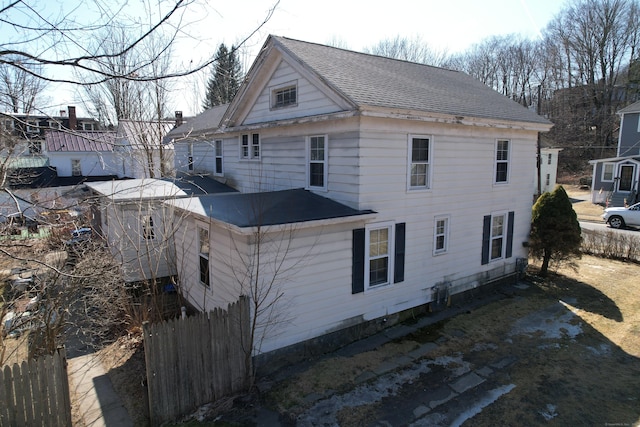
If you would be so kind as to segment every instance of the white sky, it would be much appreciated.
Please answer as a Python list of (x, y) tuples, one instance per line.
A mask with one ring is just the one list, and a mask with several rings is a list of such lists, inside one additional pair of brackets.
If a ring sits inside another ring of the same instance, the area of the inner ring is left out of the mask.
[[(249, 52), (248, 67), (269, 34), (324, 44), (337, 40), (349, 49), (358, 50), (372, 46), (384, 39), (399, 36), (410, 38), (418, 36), (433, 49), (454, 53), (462, 51), (492, 35), (518, 34), (531, 39), (539, 37), (541, 31), (569, 0), (342, 0), (322, 0), (318, 1), (292, 0), (280, 0), (271, 19), (246, 45)], [(227, 0), (216, 2), (204, 0), (199, 4), (195, 4), (186, 21), (197, 21), (186, 27), (186, 36), (178, 47), (180, 59), (186, 65), (191, 59), (195, 62), (215, 53), (221, 42), (229, 46), (248, 36), (266, 17), (269, 10), (276, 4), (276, 0)], [(186, 116), (198, 113), (202, 99), (189, 99), (188, 93), (194, 90), (182, 89), (172, 110), (182, 110)]]

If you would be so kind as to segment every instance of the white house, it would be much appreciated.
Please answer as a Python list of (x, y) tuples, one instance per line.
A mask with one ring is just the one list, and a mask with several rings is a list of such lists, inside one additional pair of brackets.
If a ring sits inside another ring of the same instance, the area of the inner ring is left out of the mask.
[(163, 142), (164, 137), (174, 126), (175, 122), (170, 120), (143, 121), (131, 120), (121, 120), (118, 124), (115, 151), (118, 156), (120, 169), (119, 176), (133, 178), (159, 178), (175, 175), (173, 164), (173, 144)]
[(55, 168), (59, 177), (67, 177), (112, 176), (117, 175), (118, 169), (117, 157), (114, 152), (115, 140), (115, 132), (109, 131), (71, 131), (47, 129), (45, 133), (45, 141), (43, 154), (48, 157), (50, 166)]
[(163, 201), (179, 198), (187, 198), (199, 195), (234, 191), (229, 188), (212, 180), (195, 177), (190, 178), (158, 179), (149, 178), (117, 180), (85, 183), (94, 194), (93, 222), (92, 226), (105, 238), (113, 255), (121, 266), (124, 279), (129, 282), (155, 280), (163, 280), (176, 274), (176, 267), (173, 238), (176, 227), (180, 227), (181, 220), (163, 207)]
[(536, 195), (539, 187), (541, 193), (547, 192), (551, 192), (555, 189), (557, 181), (557, 170), (559, 153), (562, 149), (560, 148), (542, 147), (540, 151), (540, 170), (539, 174), (540, 180), (540, 186), (538, 186), (538, 171), (536, 170), (534, 182), (536, 183), (535, 191)]
[(192, 120), (167, 135), (174, 138), (177, 171), (208, 172), (240, 193), (191, 198), (167, 203), (184, 219), (176, 238), (177, 271), (181, 291), (194, 306), (202, 310), (223, 307), (243, 293), (263, 302), (254, 307), (261, 329), (253, 354), (268, 352), (343, 331), (390, 323), (400, 312), (446, 301), (466, 291), (482, 292), (483, 286), (515, 274), (518, 258), (527, 258), (538, 132), (549, 131), (552, 123), (499, 94), (464, 73), (270, 35), (231, 105), (203, 113), (211, 120)]

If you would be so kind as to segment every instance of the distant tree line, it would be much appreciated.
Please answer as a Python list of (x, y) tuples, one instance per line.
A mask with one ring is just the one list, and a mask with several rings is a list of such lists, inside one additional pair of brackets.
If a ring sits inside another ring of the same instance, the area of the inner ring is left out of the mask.
[(548, 25), (539, 38), (532, 40), (512, 35), (491, 37), (483, 40), (461, 53), (446, 55), (430, 48), (420, 39), (395, 38), (384, 40), (365, 52), (463, 71), (473, 76), (502, 94), (529, 108), (535, 109), (550, 119), (556, 126), (545, 136), (554, 146), (563, 148), (564, 164), (569, 170), (583, 168), (587, 160), (610, 155), (617, 142), (618, 119), (616, 111), (640, 98), (640, 4), (638, 0), (573, 0), (568, 3)]

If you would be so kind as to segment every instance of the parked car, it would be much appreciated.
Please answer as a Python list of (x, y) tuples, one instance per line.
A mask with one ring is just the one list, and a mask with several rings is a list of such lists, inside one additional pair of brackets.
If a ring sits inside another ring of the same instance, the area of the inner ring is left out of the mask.
[(628, 207), (614, 207), (606, 208), (602, 216), (605, 221), (610, 227), (618, 229), (624, 228), (628, 226), (636, 227), (640, 227), (640, 202)]

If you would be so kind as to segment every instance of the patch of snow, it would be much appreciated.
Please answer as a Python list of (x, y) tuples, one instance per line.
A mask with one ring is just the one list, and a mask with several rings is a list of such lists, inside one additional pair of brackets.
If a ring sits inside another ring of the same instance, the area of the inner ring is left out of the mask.
[(556, 409), (557, 409), (556, 405), (551, 404), (547, 404), (546, 406), (546, 410), (543, 410), (539, 411), (540, 415), (547, 421), (549, 421), (554, 418), (558, 416)]
[(462, 355), (439, 357), (433, 360), (425, 359), (406, 368), (380, 376), (374, 382), (361, 385), (343, 395), (335, 395), (319, 401), (297, 418), (297, 426), (318, 426), (318, 420), (322, 420), (322, 426), (338, 426), (337, 415), (339, 411), (346, 407), (355, 407), (375, 403), (388, 396), (394, 396), (405, 384), (409, 384), (416, 380), (420, 375), (431, 370), (430, 366), (436, 365), (444, 367), (451, 371), (453, 376), (460, 376), (471, 371), (471, 364), (463, 360)]
[(498, 348), (497, 344), (491, 343), (477, 343), (472, 347), (471, 351), (473, 352), (489, 350), (494, 350)]
[(483, 398), (475, 402), (473, 406), (469, 408), (457, 417), (450, 425), (451, 426), (459, 427), (465, 422), (481, 412), (486, 407), (492, 404), (502, 396), (508, 393), (515, 388), (515, 384), (508, 384), (489, 391)]
[(561, 302), (541, 310), (537, 311), (526, 316), (516, 321), (513, 326), (510, 335), (535, 335), (542, 332), (542, 338), (553, 339), (559, 339), (565, 337), (573, 339), (582, 333), (581, 322), (577, 321), (577, 316), (570, 311), (567, 311), (565, 307)]
[(470, 363), (463, 360), (461, 355), (453, 357), (454, 356), (442, 356), (437, 358), (430, 362), (432, 364), (445, 367), (451, 370), (455, 376), (460, 376), (471, 371), (471, 367)]
[(595, 347), (588, 346), (587, 349), (594, 353), (595, 355), (600, 356), (606, 356), (610, 355), (611, 351), (611, 346), (605, 343), (601, 343), (597, 348)]
[(337, 415), (339, 411), (346, 407), (355, 407), (373, 403), (381, 400), (385, 397), (394, 395), (401, 389), (403, 385), (415, 380), (422, 374), (431, 371), (429, 366), (435, 363), (426, 359), (407, 368), (381, 376), (375, 382), (359, 386), (347, 393), (340, 395), (334, 395), (318, 402), (312, 407), (299, 416), (297, 420), (297, 426), (317, 426), (318, 420), (322, 420), (322, 426), (338, 426)]

